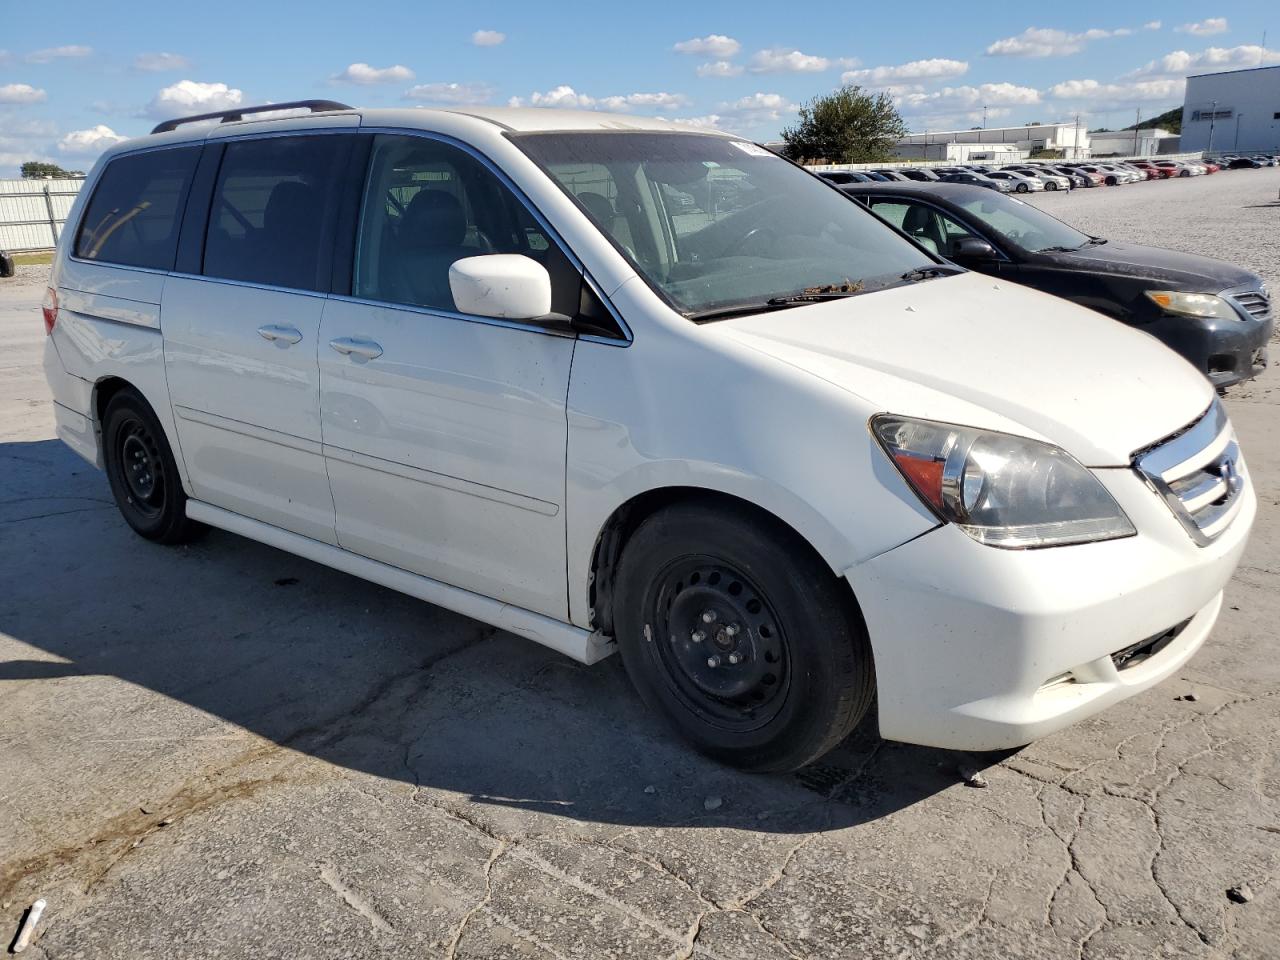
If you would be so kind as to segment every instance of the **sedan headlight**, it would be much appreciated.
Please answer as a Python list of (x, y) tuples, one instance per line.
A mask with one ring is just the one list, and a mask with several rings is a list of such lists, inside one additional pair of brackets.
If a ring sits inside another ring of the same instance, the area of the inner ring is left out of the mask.
[(1208, 294), (1171, 291), (1146, 291), (1146, 296), (1168, 313), (1201, 318), (1242, 319), (1226, 300), (1218, 296)]
[(886, 415), (873, 417), (871, 430), (912, 489), (942, 520), (951, 522), (980, 543), (1006, 548), (1035, 548), (1120, 538), (1136, 534), (1133, 525), (1108, 491), (1091, 472), (1059, 447), (1031, 439), (951, 424)]

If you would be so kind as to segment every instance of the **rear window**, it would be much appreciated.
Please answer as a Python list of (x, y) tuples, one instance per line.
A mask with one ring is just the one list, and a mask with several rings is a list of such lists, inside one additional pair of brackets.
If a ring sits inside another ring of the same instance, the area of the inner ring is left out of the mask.
[(182, 211), (200, 151), (200, 146), (158, 150), (124, 156), (110, 161), (98, 182), (82, 219), (75, 246), (75, 257), (99, 262), (164, 270), (173, 270)]

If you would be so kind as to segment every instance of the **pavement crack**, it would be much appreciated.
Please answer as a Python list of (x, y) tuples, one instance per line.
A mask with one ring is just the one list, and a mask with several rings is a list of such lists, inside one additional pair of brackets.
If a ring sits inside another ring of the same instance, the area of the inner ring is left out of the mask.
[(346, 884), (332, 865), (324, 864), (319, 869), (319, 875), (322, 881), (336, 893), (339, 897), (352, 911), (366, 919), (375, 933), (395, 933), (394, 927), (377, 911), (375, 907)]

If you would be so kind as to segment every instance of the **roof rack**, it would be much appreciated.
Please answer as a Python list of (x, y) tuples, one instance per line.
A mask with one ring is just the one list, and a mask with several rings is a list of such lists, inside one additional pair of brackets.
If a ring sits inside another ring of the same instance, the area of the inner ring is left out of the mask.
[(181, 125), (200, 121), (217, 120), (223, 123), (241, 121), (245, 115), (296, 109), (308, 109), (313, 113), (329, 111), (352, 110), (351, 106), (340, 102), (328, 100), (300, 100), (295, 101), (232, 109), (185, 117), (164, 121), (153, 128), (151, 133), (156, 134), (173, 131)]

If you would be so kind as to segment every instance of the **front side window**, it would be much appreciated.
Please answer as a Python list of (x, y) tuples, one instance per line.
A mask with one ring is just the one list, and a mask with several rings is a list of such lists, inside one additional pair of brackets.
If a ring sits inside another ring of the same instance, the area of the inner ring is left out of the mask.
[(770, 299), (798, 295), (811, 288), (850, 284), (867, 291), (900, 281), (904, 273), (933, 264), (920, 250), (820, 180), (753, 144), (706, 134), (610, 132), (514, 134), (511, 139), (545, 170), (669, 303), (692, 320), (739, 307), (766, 309)]
[(489, 254), (520, 254), (546, 266), (552, 280), (552, 311), (572, 317), (580, 313), (581, 275), (509, 188), (482, 162), (456, 146), (429, 138), (401, 135), (379, 135), (374, 140), (362, 208), (352, 294), (361, 298), (456, 312), (448, 277), (450, 266), (459, 259)]
[(303, 290), (324, 290), (327, 286), (333, 242), (332, 223), (350, 138), (338, 135), (310, 135), (234, 141), (226, 145), (212, 200), (204, 252), (203, 275), (212, 277)]
[(180, 224), (187, 194), (201, 149), (196, 146), (152, 151), (118, 157), (110, 162), (101, 176), (85, 211), (75, 245), (75, 256), (81, 259), (162, 270), (173, 270)]

